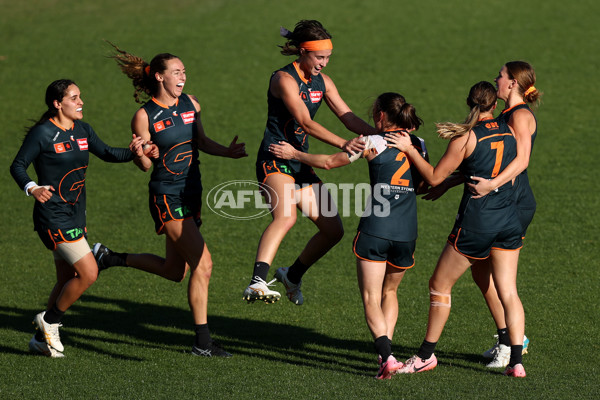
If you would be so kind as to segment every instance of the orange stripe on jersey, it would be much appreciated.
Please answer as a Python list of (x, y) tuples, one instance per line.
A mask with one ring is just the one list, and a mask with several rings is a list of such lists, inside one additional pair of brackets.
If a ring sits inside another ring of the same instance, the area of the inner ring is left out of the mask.
[(58, 124), (53, 118), (51, 118), (48, 120), (52, 123), (57, 127), (63, 131), (66, 131), (66, 129)]
[(489, 139), (494, 137), (503, 136), (513, 136), (512, 133), (504, 133), (500, 134), (495, 134), (486, 136), (479, 139), (478, 142)]
[(302, 81), (306, 84), (310, 83), (309, 82), (309, 80), (304, 78), (303, 74), (304, 74), (301, 70), (297, 61), (294, 61), (293, 64), (294, 68), (295, 68), (298, 75)]
[[(157, 98), (152, 97), (152, 101), (163, 108), (169, 108), (169, 106), (162, 103), (156, 99)], [(179, 98), (177, 98), (175, 103), (174, 106), (177, 106), (179, 101)]]
[(516, 104), (513, 106), (502, 111), (501, 114), (503, 114), (509, 111), (518, 106), (526, 104), (525, 102), (521, 102), (517, 104)]

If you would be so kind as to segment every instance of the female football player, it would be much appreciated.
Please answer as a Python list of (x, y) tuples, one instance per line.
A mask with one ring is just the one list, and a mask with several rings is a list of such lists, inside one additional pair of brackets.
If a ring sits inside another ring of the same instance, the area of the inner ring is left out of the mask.
[[(357, 276), (363, 302), (366, 322), (373, 337), (379, 363), (376, 379), (389, 379), (403, 364), (397, 361), (392, 354), (391, 344), (398, 315), (397, 289), (406, 271), (414, 265), (414, 253), (417, 235), (416, 189), (421, 181), (420, 175), (410, 168), (410, 163), (406, 156), (397, 149), (388, 147), (383, 135), (388, 132), (412, 131), (418, 129), (422, 122), (412, 105), (407, 103), (402, 95), (395, 93), (384, 93), (377, 98), (372, 109), (372, 115), (378, 134), (366, 137), (367, 148), (356, 156), (343, 152), (330, 155), (308, 154), (283, 141), (270, 145), (271, 152), (280, 159), (295, 159), (313, 167), (329, 169), (346, 165), (361, 156), (369, 161), (369, 171), (372, 195), (358, 227), (353, 246), (357, 261)], [(421, 150), (421, 154), (426, 155), (423, 142), (411, 134), (411, 138)]]
[[(429, 321), (425, 338), (417, 354), (408, 359), (398, 373), (415, 373), (434, 369), (437, 363), (434, 351), (450, 313), (451, 301), (451, 289), (461, 275), (478, 260), (490, 258), (490, 271), (503, 306), (512, 345), (510, 361), (503, 374), (518, 377), (526, 377), (522, 362), (522, 353), (525, 319), (522, 305), (518, 295), (516, 281), (519, 250), (522, 244), (521, 224), (515, 212), (512, 183), (508, 181), (483, 198), (475, 198), (466, 184), (455, 224), (430, 280), (430, 298)], [(396, 135), (387, 135), (388, 140), (394, 142), (398, 149), (404, 151), (427, 182), (433, 186), (438, 185), (458, 167), (468, 183), (471, 176), (479, 176), (485, 179), (492, 179), (504, 170), (516, 157), (516, 142), (510, 128), (503, 119), (493, 119), (497, 96), (493, 85), (488, 82), (480, 82), (471, 88), (467, 102), (471, 110), (465, 124), (438, 124), (438, 132), (441, 137), (451, 139), (447, 149), (435, 168), (423, 160), (408, 138)]]
[[(517, 158), (501, 173), (491, 180), (472, 177), (478, 183), (469, 185), (477, 196), (483, 196), (490, 192), (490, 188), (497, 187), (514, 178), (514, 193), (519, 217), (523, 230), (522, 237), (524, 238), (527, 229), (533, 218), (536, 208), (536, 202), (529, 183), (527, 168), (537, 132), (537, 123), (534, 115), (527, 103), (533, 104), (539, 101), (541, 94), (534, 86), (536, 80), (535, 71), (529, 63), (522, 61), (511, 61), (504, 65), (495, 79), (498, 98), (504, 101), (505, 107), (500, 116), (513, 129), (517, 142)], [(489, 279), (490, 264), (486, 259), (475, 263), (471, 269), (472, 277), (481, 290), (497, 327), (498, 339), (495, 345), (484, 353), (484, 357), (493, 359), (486, 365), (491, 368), (506, 367), (510, 361), (511, 343), (506, 323), (504, 317), (504, 311), (493, 281)], [(455, 180), (442, 186), (437, 194), (431, 196), (430, 199), (436, 199), (451, 186), (464, 182), (464, 180)], [(529, 338), (523, 337), (523, 353), (527, 353)]]
[[(469, 185), (477, 195), (484, 196), (494, 188), (514, 179), (514, 194), (520, 221), (523, 229), (522, 234), (523, 239), (534, 216), (536, 208), (536, 201), (529, 183), (527, 169), (537, 132), (537, 122), (535, 116), (527, 103), (537, 103), (541, 97), (541, 93), (534, 86), (536, 80), (535, 71), (529, 63), (522, 61), (511, 61), (504, 65), (495, 79), (498, 97), (505, 102), (505, 107), (500, 116), (513, 129), (517, 143), (517, 158), (500, 174), (491, 180), (474, 177), (475, 183)], [(498, 330), (498, 341), (493, 347), (484, 353), (484, 357), (493, 358), (487, 367), (505, 367), (510, 361), (511, 336), (504, 318), (504, 310), (493, 283), (489, 278), (490, 265), (486, 262), (476, 264), (472, 271), (473, 278), (483, 293)], [(524, 337), (524, 353), (530, 340)]]
[[(71, 80), (62, 79), (52, 82), (46, 89), (45, 102), (48, 109), (29, 130), (10, 168), (13, 178), (26, 195), (34, 197), (33, 217), (34, 227), (45, 246), (53, 252), (57, 281), (49, 296), (46, 310), (37, 314), (34, 319), (37, 332), (29, 343), (30, 350), (52, 357), (63, 357), (64, 348), (59, 333), (60, 322), (65, 312), (97, 279), (98, 267), (87, 241), (86, 218), (86, 195), (85, 180), (90, 152), (104, 161), (111, 162), (126, 162), (142, 156), (143, 138), (133, 138), (129, 148), (114, 148), (103, 143), (89, 124), (81, 121), (83, 117), (83, 103), (79, 87)], [(27, 169), (33, 163), (37, 178), (37, 183), (28, 176)]]
[(326, 216), (323, 210), (331, 210), (335, 207), (328, 191), (321, 189), (321, 181), (310, 167), (294, 160), (282, 160), (275, 157), (269, 152), (269, 144), (286, 141), (299, 150), (307, 153), (309, 135), (350, 153), (363, 151), (364, 145), (356, 138), (348, 141), (332, 133), (313, 119), (323, 100), (349, 131), (364, 135), (375, 133), (375, 129), (356, 116), (343, 100), (331, 78), (322, 72), (329, 62), (333, 47), (330, 35), (320, 22), (312, 20), (303, 20), (297, 23), (293, 32), (282, 28), (281, 34), (288, 40), (282, 48), (281, 54), (297, 57), (295, 61), (276, 71), (271, 76), (267, 94), (268, 104), (267, 124), (257, 157), (256, 166), (257, 179), (262, 186), (271, 209), (272, 220), (263, 233), (259, 242), (251, 279), (242, 297), (249, 302), (260, 300), (271, 303), (280, 299), (280, 293), (270, 289), (266, 281), (269, 270), (281, 242), (296, 221), (296, 208), (302, 211), (316, 226), (319, 231), (310, 239), (302, 252), (291, 266), (277, 269), (275, 278), (284, 284), (289, 300), (298, 305), (304, 301), (301, 291), (301, 279), (308, 269), (343, 237), (343, 228), (339, 214)]
[(134, 97), (137, 103), (142, 103), (141, 96), (151, 96), (135, 114), (132, 121), (133, 134), (158, 146), (159, 156), (155, 159), (144, 156), (135, 162), (144, 172), (153, 167), (149, 185), (149, 206), (157, 234), (166, 236), (166, 259), (150, 254), (130, 254), (113, 252), (98, 242), (93, 249), (101, 269), (119, 265), (130, 266), (178, 282), (182, 281), (190, 269), (188, 299), (195, 326), (195, 340), (191, 350), (194, 355), (227, 357), (232, 356), (210, 337), (207, 318), (208, 288), (212, 270), (212, 259), (203, 237), (199, 230), (202, 187), (199, 167), (198, 150), (213, 155), (232, 158), (246, 157), (245, 145), (237, 142), (237, 135), (228, 146), (223, 146), (205, 135), (200, 116), (200, 105), (196, 97), (182, 92), (186, 81), (186, 72), (184, 64), (177, 56), (167, 53), (157, 54), (149, 64), (142, 59), (115, 47), (117, 53), (113, 56), (122, 70), (133, 82), (135, 88)]

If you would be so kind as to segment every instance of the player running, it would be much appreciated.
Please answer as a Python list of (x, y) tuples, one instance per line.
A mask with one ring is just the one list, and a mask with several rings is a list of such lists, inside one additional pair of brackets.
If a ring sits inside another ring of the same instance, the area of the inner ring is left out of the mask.
[(213, 155), (232, 158), (246, 157), (245, 143), (237, 143), (237, 135), (228, 146), (223, 146), (205, 135), (200, 116), (200, 105), (196, 97), (182, 92), (187, 79), (185, 67), (180, 58), (168, 53), (158, 54), (148, 63), (142, 59), (115, 47), (118, 53), (113, 56), (122, 70), (133, 82), (135, 88), (134, 97), (138, 103), (143, 103), (139, 97), (152, 97), (133, 115), (132, 126), (133, 134), (158, 146), (159, 154), (157, 158), (142, 157), (135, 163), (144, 171), (152, 170), (149, 185), (149, 210), (154, 221), (156, 234), (165, 235), (166, 258), (150, 254), (133, 254), (113, 252), (99, 242), (93, 249), (101, 268), (116, 266), (128, 266), (158, 275), (169, 280), (181, 282), (189, 270), (188, 301), (193, 316), (195, 337), (192, 347), (192, 354), (209, 357), (231, 357), (230, 353), (224, 350), (210, 335), (207, 312), (208, 290), (213, 265), (211, 255), (199, 230), (202, 188), (198, 156), (199, 151)]
[[(83, 103), (79, 87), (71, 80), (61, 79), (53, 82), (47, 87), (45, 101), (48, 109), (29, 130), (10, 168), (11, 174), (20, 188), (35, 199), (33, 210), (34, 229), (46, 247), (53, 252), (57, 281), (49, 296), (46, 310), (37, 314), (33, 322), (38, 330), (29, 343), (29, 350), (52, 357), (63, 357), (64, 347), (60, 339), (59, 330), (64, 313), (97, 279), (98, 267), (87, 241), (86, 216), (86, 191), (85, 182), (90, 153), (107, 162), (126, 162), (142, 155), (143, 138), (134, 138), (128, 148), (114, 148), (107, 145), (98, 137), (90, 125), (82, 121), (83, 115)], [(27, 169), (32, 162), (37, 176), (37, 183), (28, 176)]]

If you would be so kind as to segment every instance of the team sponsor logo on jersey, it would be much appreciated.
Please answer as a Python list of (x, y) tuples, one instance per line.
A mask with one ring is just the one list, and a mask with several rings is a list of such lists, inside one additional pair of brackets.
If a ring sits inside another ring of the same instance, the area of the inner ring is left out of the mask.
[(153, 120), (156, 120), (163, 112), (163, 110), (160, 110), (160, 111), (156, 113), (153, 117)]
[(54, 144), (54, 148), (56, 153), (63, 153), (68, 152), (73, 150), (72, 146), (70, 142), (61, 142), (63, 143), (58, 143)]
[(489, 122), (485, 124), (486, 129), (495, 130), (499, 129), (499, 126), (497, 122)]
[(189, 124), (194, 122), (195, 120), (195, 112), (193, 111), (189, 111), (180, 114), (184, 124)]
[(88, 150), (88, 145), (87, 138), (80, 138), (82, 139), (77, 139), (77, 143), (79, 147), (80, 150), (85, 151), (83, 150)]
[(153, 124), (154, 128), (157, 133), (173, 126), (174, 125), (173, 121), (171, 117), (168, 118), (160, 121)]
[(312, 91), (309, 93), (312, 104), (313, 103), (317, 103), (321, 101), (323, 96), (323, 92), (321, 91)]

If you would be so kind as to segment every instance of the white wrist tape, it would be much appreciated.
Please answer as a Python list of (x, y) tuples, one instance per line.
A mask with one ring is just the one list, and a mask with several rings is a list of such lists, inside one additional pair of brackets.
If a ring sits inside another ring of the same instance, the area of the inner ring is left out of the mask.
[[(32, 193), (38, 188), (43, 188), (47, 190), (50, 190), (51, 186), (49, 185), (38, 186), (35, 182), (31, 181), (33, 182), (28, 183), (25, 188), (25, 193), (26, 191), (27, 196), (31, 196)], [(29, 192), (29, 190), (31, 187), (31, 192)]]
[(347, 153), (348, 156), (351, 163), (357, 160), (362, 157), (365, 153), (367, 151), (374, 148), (377, 148), (377, 142), (373, 140), (376, 136), (377, 135), (374, 135), (370, 136), (362, 137), (361, 139), (365, 144), (365, 148), (363, 151), (353, 154)]
[(26, 195), (29, 196), (30, 196), (30, 194), (29, 189), (33, 187), (33, 188), (37, 187), (37, 183), (33, 181), (31, 181), (25, 185), (24, 190)]

